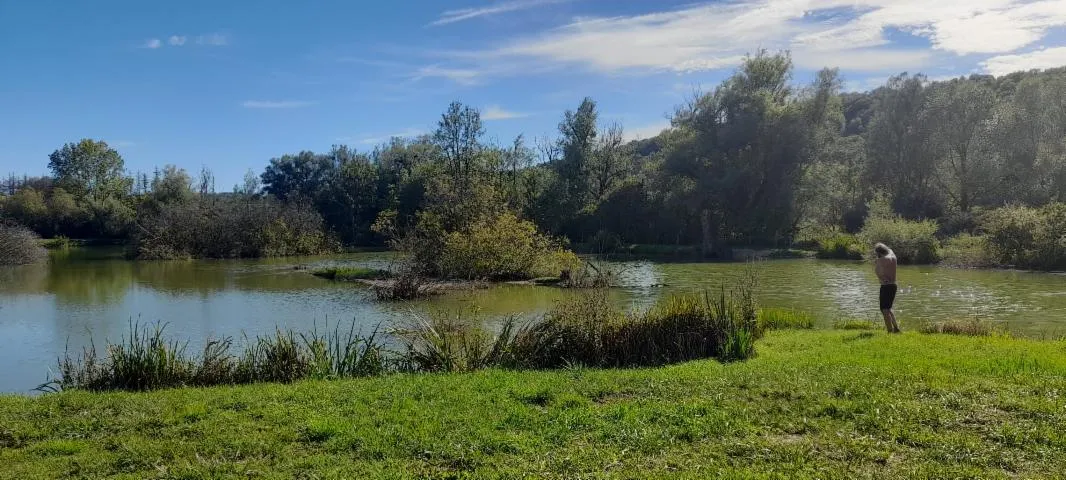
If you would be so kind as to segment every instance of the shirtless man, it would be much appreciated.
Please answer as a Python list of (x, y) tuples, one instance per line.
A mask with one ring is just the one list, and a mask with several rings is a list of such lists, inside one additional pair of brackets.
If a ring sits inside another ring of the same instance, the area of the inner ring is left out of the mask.
[(896, 274), (897, 258), (893, 251), (883, 243), (877, 243), (874, 249), (877, 257), (875, 261), (875, 272), (880, 282), (879, 306), (884, 318), (886, 328), (889, 333), (900, 333), (900, 329), (892, 309), (897, 291)]

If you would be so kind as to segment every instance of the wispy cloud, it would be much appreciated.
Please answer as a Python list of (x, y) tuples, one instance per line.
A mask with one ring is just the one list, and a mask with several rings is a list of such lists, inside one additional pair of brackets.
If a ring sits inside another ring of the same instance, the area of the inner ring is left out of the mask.
[(474, 69), (445, 68), (435, 65), (431, 65), (419, 69), (412, 79), (414, 82), (426, 78), (446, 78), (460, 85), (469, 86), (477, 85), (482, 83), (481, 77), (485, 74), (481, 71)]
[[(839, 67), (846, 71), (884, 74), (905, 69), (920, 69), (939, 62), (972, 55), (1002, 55), (1007, 59), (988, 60), (987, 70), (1006, 60), (1045, 63), (1059, 57), (1054, 48), (1029, 53), (1021, 60), (1007, 56), (1046, 37), (1054, 29), (1066, 27), (1066, 0), (817, 0), (734, 0), (702, 3), (644, 14), (583, 18), (555, 28), (505, 39), (498, 47), (472, 51), (440, 53), (433, 67), (441, 71), (478, 72), (478, 82), (485, 82), (488, 76), (523, 75), (531, 69), (575, 68), (606, 74), (667, 72), (682, 73), (732, 68), (747, 54), (758, 48), (790, 50), (797, 66), (804, 68)], [(437, 21), (476, 14), (476, 10), (467, 8)], [(469, 84), (470, 73), (466, 77), (438, 76)], [(520, 2), (500, 3), (495, 8)]]
[[(145, 41), (141, 46), (142, 48), (153, 49), (158, 49), (164, 46), (177, 47), (181, 47), (189, 44), (189, 37), (185, 35), (178, 35), (174, 34), (164, 39), (156, 38), (152, 38)], [(226, 34), (219, 33), (210, 33), (193, 37), (193, 44), (201, 46), (225, 46), (229, 44), (229, 40)]]
[(498, 105), (490, 105), (481, 111), (481, 118), (486, 121), (505, 120), (527, 117), (528, 114), (509, 111), (502, 108)]
[(308, 107), (313, 105), (317, 102), (305, 101), (283, 100), (284, 101), (262, 100), (246, 100), (241, 105), (246, 108), (261, 109), (284, 109)]
[(482, 17), (529, 9), (552, 4), (557, 4), (567, 2), (572, 0), (515, 0), (511, 1), (501, 2), (482, 7), (466, 8), (443, 11), (437, 19), (428, 25), (435, 26), (444, 25)]
[(1066, 65), (1066, 47), (1052, 47), (1019, 54), (996, 56), (981, 62), (984, 71), (997, 76), (1020, 70), (1045, 69)]
[(229, 44), (229, 39), (227, 35), (219, 33), (209, 33), (211, 34), (200, 35), (196, 37), (196, 42), (198, 45), (213, 46), (225, 46)]
[(381, 135), (371, 135), (340, 137), (335, 140), (346, 143), (353, 142), (365, 145), (374, 145), (381, 144), (393, 138), (405, 138), (416, 137), (425, 133), (425, 130), (417, 128), (408, 128), (401, 131), (389, 134)]

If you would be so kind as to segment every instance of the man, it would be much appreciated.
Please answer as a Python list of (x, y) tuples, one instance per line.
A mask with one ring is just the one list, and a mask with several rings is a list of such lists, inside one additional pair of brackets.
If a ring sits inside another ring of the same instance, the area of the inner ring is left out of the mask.
[(886, 328), (889, 333), (900, 333), (900, 329), (892, 309), (897, 291), (896, 278), (897, 257), (889, 247), (882, 243), (877, 243), (874, 249), (877, 257), (875, 261), (875, 272), (880, 282), (879, 306), (884, 318)]

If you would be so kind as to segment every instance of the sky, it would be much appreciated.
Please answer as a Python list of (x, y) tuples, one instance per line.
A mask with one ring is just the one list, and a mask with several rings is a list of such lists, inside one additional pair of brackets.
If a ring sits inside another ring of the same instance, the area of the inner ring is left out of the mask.
[(271, 158), (303, 150), (326, 151), (334, 144), (347, 144), (365, 152), (391, 137), (430, 133), (449, 102), (457, 100), (481, 110), (489, 141), (508, 143), (521, 132), (528, 138), (554, 135), (563, 112), (590, 96), (598, 102), (602, 123), (621, 123), (629, 139), (652, 136), (668, 125), (668, 114), (698, 91), (707, 91), (733, 72), (743, 57), (760, 49), (790, 51), (796, 67), (794, 81), (806, 84), (821, 67), (839, 67), (849, 90), (871, 90), (896, 72), (923, 72), (933, 79), (1066, 65), (1066, 0), (737, 0), (702, 2), (690, 0), (403, 0), (381, 1), (180, 0), (175, 2), (123, 1), (0, 0), (0, 174), (46, 174), (49, 152), (85, 137), (106, 141), (121, 153), (131, 174), (171, 163), (195, 172), (205, 165), (214, 172), (220, 191), (239, 181), (249, 168), (260, 173)]

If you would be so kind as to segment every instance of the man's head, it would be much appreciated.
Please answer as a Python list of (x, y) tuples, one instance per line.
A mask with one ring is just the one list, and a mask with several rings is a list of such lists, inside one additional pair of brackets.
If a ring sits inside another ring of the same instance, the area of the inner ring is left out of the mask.
[(882, 243), (877, 243), (874, 247), (875, 254), (879, 257), (884, 257), (888, 255), (891, 251), (888, 246)]

